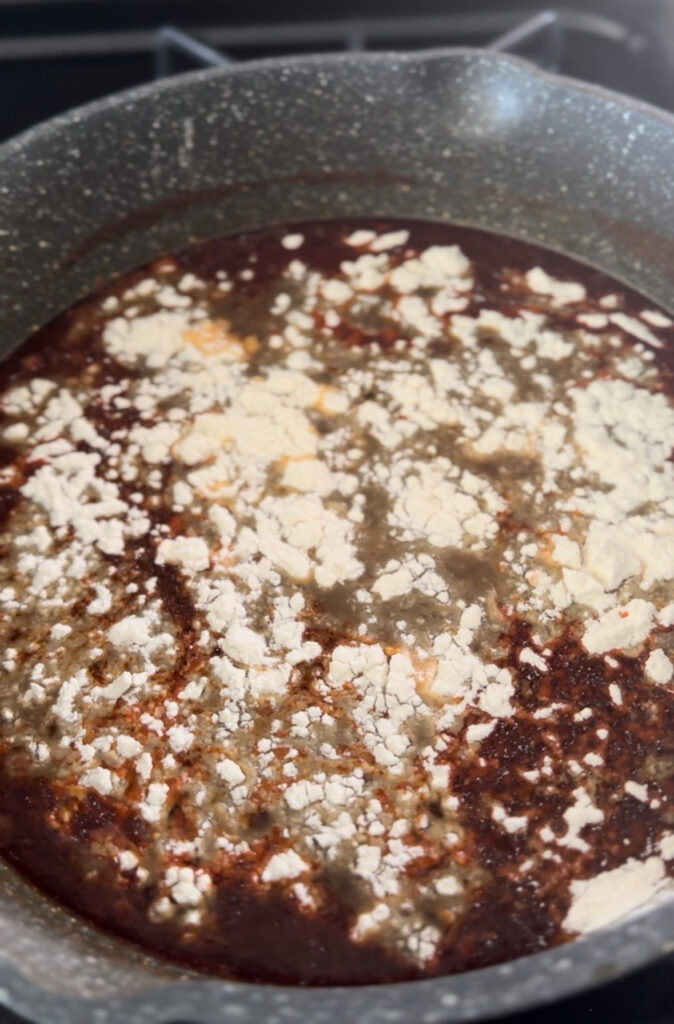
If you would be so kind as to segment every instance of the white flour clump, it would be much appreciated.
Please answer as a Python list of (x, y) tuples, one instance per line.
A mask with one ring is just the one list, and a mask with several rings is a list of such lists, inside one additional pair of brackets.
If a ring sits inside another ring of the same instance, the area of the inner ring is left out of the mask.
[(572, 905), (563, 923), (569, 932), (586, 933), (599, 929), (621, 918), (652, 900), (663, 887), (666, 881), (663, 859), (651, 856), (646, 861), (628, 860), (618, 868), (604, 872), (590, 879), (576, 881), (571, 883)]

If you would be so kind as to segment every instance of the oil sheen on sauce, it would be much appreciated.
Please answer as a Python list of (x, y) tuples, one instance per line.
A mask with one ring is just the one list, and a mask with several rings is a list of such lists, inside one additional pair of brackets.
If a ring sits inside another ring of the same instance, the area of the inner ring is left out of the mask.
[(661, 309), (600, 273), (524, 243), (464, 228), (409, 221), (358, 220), (301, 224), (206, 242), (134, 272), (61, 315), (18, 348), (0, 369), (0, 854), (40, 889), (103, 929), (172, 960), (226, 977), (307, 985), (389, 982), (460, 972), (537, 952), (600, 926), (665, 892), (674, 859), (674, 648), (673, 323)]

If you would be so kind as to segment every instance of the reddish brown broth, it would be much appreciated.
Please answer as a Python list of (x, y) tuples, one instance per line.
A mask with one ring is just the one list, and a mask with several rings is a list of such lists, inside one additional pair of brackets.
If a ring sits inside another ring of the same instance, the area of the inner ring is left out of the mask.
[[(123, 833), (141, 848), (150, 840), (151, 827), (119, 801), (90, 792), (79, 800), (13, 748), (11, 727), (4, 730), (0, 776), (0, 853), (41, 890), (101, 928), (160, 955), (207, 972), (253, 981), (316, 985), (386, 982), (465, 971), (533, 953), (566, 940), (562, 925), (569, 903), (564, 866), (554, 863), (533, 881), (516, 873), (523, 840), (498, 828), (490, 815), (489, 802), (499, 798), (510, 815), (533, 807), (534, 818), (562, 832), (565, 798), (573, 781), (562, 777), (536, 789), (514, 771), (538, 764), (545, 750), (578, 760), (602, 747), (593, 730), (567, 714), (552, 727), (527, 715), (500, 721), (475, 758), (457, 735), (443, 756), (454, 765), (454, 791), (462, 797), (467, 835), (460, 855), (489, 869), (489, 881), (473, 895), (471, 912), (447, 931), (441, 955), (430, 969), (421, 969), (371, 942), (353, 943), (348, 932), (358, 911), (358, 896), (338, 873), (323, 877), (324, 898), (319, 912), (307, 915), (282, 893), (261, 894), (248, 888), (244, 874), (216, 878), (215, 912), (207, 927), (186, 931), (170, 922), (152, 923), (147, 912), (156, 895), (152, 885), (138, 886), (130, 876), (123, 883), (96, 848), (104, 840)], [(555, 644), (548, 674), (519, 663), (519, 654), (529, 641), (530, 624), (514, 620), (503, 640), (503, 663), (516, 673), (519, 704), (531, 713), (555, 700), (595, 709), (612, 722), (602, 777), (606, 798), (627, 778), (638, 777), (646, 758), (664, 761), (659, 780), (664, 805), (674, 797), (674, 699), (668, 690), (644, 682), (643, 658), (620, 657), (616, 669), (583, 651), (573, 628)], [(533, 246), (469, 229), (428, 223), (359, 220), (298, 225), (305, 238), (301, 259), (321, 271), (334, 273), (354, 253), (341, 239), (355, 228), (407, 228), (418, 250), (433, 244), (458, 244), (474, 264), (476, 283), (473, 298), (505, 313), (516, 311), (520, 300), (502, 289), (503, 270), (522, 271), (541, 263), (551, 273), (584, 283), (590, 303), (609, 292), (619, 293), (628, 314), (644, 307), (643, 298), (599, 272)], [(102, 350), (98, 320), (89, 299), (58, 317), (18, 348), (1, 366), (3, 388), (41, 376), (77, 378), (93, 367), (97, 386), (131, 375)], [(206, 280), (252, 261), (256, 279), (237, 283), (241, 304), (253, 301), (259, 289), (282, 272), (290, 257), (280, 243), (286, 228), (201, 243), (149, 269), (172, 280), (189, 271)], [(582, 862), (584, 874), (610, 869), (646, 848), (662, 827), (664, 813), (636, 800), (622, 800), (591, 833), (591, 850), (570, 856)], [(135, 571), (156, 573), (161, 603), (175, 623), (181, 641), (176, 678), (203, 657), (196, 644), (194, 605), (175, 566), (155, 566), (151, 551), (139, 540), (133, 558)], [(347, 347), (377, 341), (384, 350), (393, 339), (375, 332), (345, 330), (341, 339)], [(0, 520), (6, 523), (22, 499), (17, 487), (0, 486)], [(663, 388), (673, 394), (674, 348), (656, 353)], [(103, 436), (134, 422), (133, 410), (96, 420)], [(605, 693), (608, 679), (620, 680), (625, 702), (617, 709)], [(317, 625), (314, 633), (326, 651), (343, 637)], [(148, 273), (142, 269), (113, 284), (118, 294)], [(167, 521), (171, 510), (160, 506), (151, 513), (156, 521)], [(13, 461), (14, 449), (1, 446), (0, 465)], [(265, 809), (250, 810), (265, 831)], [(442, 817), (442, 807), (429, 803), (428, 814)], [(565, 327), (565, 312), (559, 312), (557, 325)]]

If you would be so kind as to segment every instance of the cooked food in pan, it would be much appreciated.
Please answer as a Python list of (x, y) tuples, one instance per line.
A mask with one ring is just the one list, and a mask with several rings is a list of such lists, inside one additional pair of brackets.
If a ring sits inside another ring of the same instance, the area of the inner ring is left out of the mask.
[(59, 317), (18, 349), (1, 367), (0, 576), (1, 715), (0, 852), (40, 887), (102, 927), (182, 962), (235, 978), (312, 984), (390, 981), (456, 972), (529, 954), (603, 925), (664, 893), (674, 859), (674, 639), (673, 321), (616, 281), (543, 250), (479, 232), (427, 222), (318, 222), (208, 242), (138, 270)]

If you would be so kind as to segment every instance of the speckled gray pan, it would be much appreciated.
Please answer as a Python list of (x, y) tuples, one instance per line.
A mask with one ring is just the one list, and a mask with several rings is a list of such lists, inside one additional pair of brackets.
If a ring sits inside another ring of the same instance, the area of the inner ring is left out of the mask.
[[(464, 222), (535, 241), (598, 265), (671, 308), (674, 295), (674, 120), (665, 114), (611, 94), (543, 74), (512, 58), (472, 50), (403, 55), (348, 55), (267, 62), (185, 76), (129, 92), (59, 118), (0, 147), (0, 351), (6, 351), (34, 327), (105, 279), (187, 241), (273, 223), (358, 214), (396, 215)], [(6, 869), (0, 871), (0, 1001), (34, 1020), (51, 1024), (136, 1024), (158, 1022), (264, 1024), (398, 1024), (478, 1020), (544, 1002), (617, 976), (674, 948), (674, 899), (590, 938), (533, 957), (452, 978), (390, 986), (313, 990), (246, 985), (206, 979), (154, 961), (89, 929), (37, 895)]]

